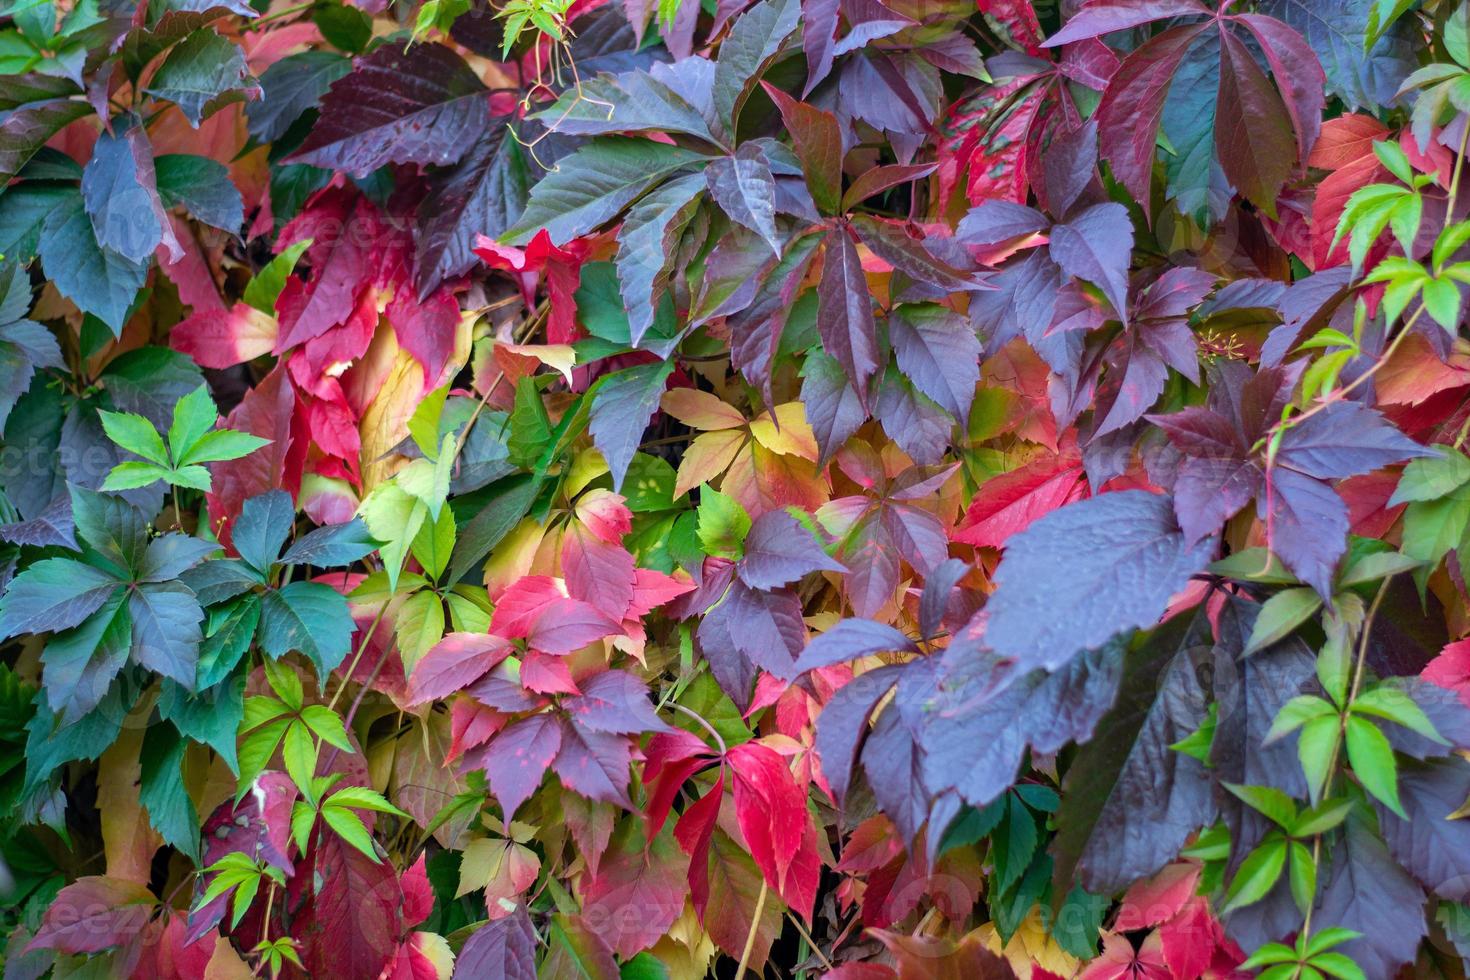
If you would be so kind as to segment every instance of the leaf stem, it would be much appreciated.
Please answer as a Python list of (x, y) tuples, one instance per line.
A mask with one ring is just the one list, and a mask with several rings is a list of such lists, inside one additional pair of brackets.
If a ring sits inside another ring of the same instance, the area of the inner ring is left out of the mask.
[(747, 967), (753, 948), (760, 921), (768, 895), (769, 883), (762, 873), (762, 883), (737, 969), (735, 973), (736, 980), (741, 980), (747, 972)]

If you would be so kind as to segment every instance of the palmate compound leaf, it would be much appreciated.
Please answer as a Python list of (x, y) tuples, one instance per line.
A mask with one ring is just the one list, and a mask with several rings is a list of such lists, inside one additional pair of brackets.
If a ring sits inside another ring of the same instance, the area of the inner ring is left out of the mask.
[(320, 120), (290, 162), (339, 169), (359, 178), (388, 163), (449, 164), (458, 161), (489, 126), (488, 91), (470, 66), (453, 50), (435, 41), (404, 46), (389, 42), (357, 61), (352, 72), (332, 84), (322, 101)]
[(1123, 639), (1115, 639), (1071, 658), (1054, 672), (1013, 668), (967, 641), (950, 645), (937, 675), (920, 732), (923, 755), (923, 784), (935, 796), (951, 789), (972, 806), (985, 806), (1013, 784), (1025, 752), (1054, 753), (1070, 742), (1086, 742), (1114, 701), (1123, 667)]
[[(1170, 497), (1130, 490), (1109, 493), (1067, 505), (1041, 518), (1010, 538), (996, 575), (997, 587), (986, 608), (989, 617), (984, 641), (995, 652), (1016, 659), (1022, 668), (1058, 669), (1082, 651), (1099, 647), (1121, 632), (1153, 626), (1163, 614), (1170, 598), (1187, 584), (1191, 576), (1203, 570), (1216, 547), (1213, 536), (1188, 545), (1175, 520)], [(1051, 614), (1058, 607), (1069, 610), (1065, 617)]]

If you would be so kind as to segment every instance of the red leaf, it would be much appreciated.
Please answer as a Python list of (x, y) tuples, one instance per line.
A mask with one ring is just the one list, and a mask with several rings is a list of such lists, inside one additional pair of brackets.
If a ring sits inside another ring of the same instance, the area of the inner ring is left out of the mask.
[(521, 659), (520, 680), (525, 689), (541, 694), (553, 694), (576, 695), (579, 690), (572, 676), (570, 668), (565, 659), (533, 650)]
[(321, 835), (306, 862), (307, 872), (292, 878), (290, 900), (302, 908), (292, 925), (292, 936), (302, 942), (301, 957), (309, 975), (347, 980), (374, 980), (391, 961), (404, 931), (403, 909), (404, 896), (396, 874), (390, 864), (373, 860), (331, 832)]
[(1207, 901), (1201, 897), (1194, 897), (1177, 916), (1160, 926), (1158, 934), (1164, 958), (1173, 978), (1203, 976), (1214, 959), (1222, 932), (1210, 911)]
[(602, 540), (581, 524), (573, 524), (564, 535), (561, 554), (562, 569), (570, 595), (586, 602), (613, 620), (621, 620), (627, 612), (634, 596), (635, 568), (633, 556), (621, 545)]
[(375, 206), (354, 190), (341, 186), (329, 186), (311, 199), (301, 213), (283, 228), (275, 247), (278, 252), (301, 240), (313, 240), (305, 256), (313, 277), (309, 283), (297, 278), (289, 278), (276, 306), (281, 313), (280, 332), (273, 351), (278, 354), (303, 343), (346, 321), (356, 305), (361, 288), (372, 281), (374, 269), (384, 256), (374, 254), (380, 235), (376, 230), (384, 223)]
[(627, 617), (640, 619), (654, 609), (695, 590), (696, 585), (685, 578), (677, 578), (655, 570), (639, 568), (635, 570), (633, 599), (626, 613)]
[(1178, 862), (1169, 865), (1150, 878), (1133, 885), (1124, 896), (1113, 927), (1119, 931), (1134, 931), (1152, 927), (1172, 918), (1181, 911), (1195, 895), (1200, 869), (1198, 865), (1188, 862)]
[(1087, 496), (1087, 487), (1080, 457), (1073, 453), (1059, 456), (1041, 458), (985, 482), (978, 490), (953, 540), (979, 547), (1002, 547), (1009, 536), (1023, 530), (1038, 518), (1066, 504)]
[(1470, 639), (1464, 639), (1445, 646), (1440, 654), (1427, 665), (1421, 673), (1423, 678), (1440, 687), (1456, 692), (1463, 703), (1470, 708)]
[(506, 725), (510, 718), (506, 714), (485, 706), (470, 698), (457, 698), (451, 708), (451, 723), (452, 741), (444, 761), (446, 765), (459, 758), (463, 752), (481, 745)]
[(527, 636), (539, 615), (556, 602), (566, 597), (554, 579), (548, 576), (538, 575), (522, 577), (507, 588), (497, 599), (490, 626), (491, 633), (510, 638), (523, 638)]
[(659, 941), (668, 931), (684, 907), (688, 860), (667, 833), (645, 841), (642, 822), (629, 818), (623, 824), (595, 875), (587, 882), (583, 896), (583, 917), (591, 928), (621, 958), (628, 959)]
[(169, 335), (169, 342), (174, 349), (186, 354), (202, 367), (221, 369), (252, 360), (271, 352), (276, 340), (277, 326), (275, 318), (244, 303), (237, 303), (228, 311), (221, 307), (199, 311), (174, 326)]
[(386, 317), (393, 326), (399, 344), (417, 360), (423, 369), (425, 389), (437, 387), (454, 350), (460, 318), (460, 306), (448, 287), (441, 288), (420, 303), (411, 288), (405, 284), (396, 290), (385, 312)]
[(694, 907), (703, 920), (707, 912), (710, 889), (708, 869), (710, 844), (724, 794), (724, 773), (722, 769), (713, 788), (687, 808), (677, 822), (674, 834), (682, 849), (690, 856), (689, 881)]
[(51, 949), (70, 954), (93, 953), (132, 942), (147, 925), (157, 900), (146, 887), (133, 882), (102, 876), (82, 877), (61, 889), (46, 910), (41, 924), (27, 949)]
[(784, 759), (773, 750), (757, 742), (748, 742), (729, 750), (727, 760), (734, 777), (733, 784), (737, 820), (751, 854), (771, 885), (795, 908), (810, 915), (810, 903), (800, 904), (791, 900), (787, 891), (794, 891), (797, 899), (804, 899), (805, 867), (798, 867), (788, 887), (788, 876), (808, 836), (809, 818), (806, 807), (806, 794), (797, 783)]
[(1117, 933), (1110, 932), (1103, 935), (1103, 949), (1101, 955), (1090, 963), (1077, 980), (1174, 980), (1162, 953), (1161, 941), (1157, 933), (1150, 934), (1136, 952), (1127, 937)]
[(482, 235), (477, 241), (474, 251), (490, 268), (508, 270), (517, 279), (527, 308), (533, 307), (536, 288), (542, 274), (546, 277), (550, 300), (547, 337), (549, 344), (569, 343), (583, 336), (575, 321), (577, 307), (574, 294), (580, 283), (580, 269), (590, 253), (590, 244), (577, 238), (561, 246), (554, 245), (547, 230), (541, 229), (523, 250), (512, 246), (501, 245)]
[(404, 895), (403, 914), (405, 927), (411, 928), (420, 925), (432, 913), (434, 904), (434, 895), (426, 873), (426, 855), (422, 851), (415, 863), (400, 876), (400, 886)]
[(559, 598), (540, 613), (526, 638), (531, 647), (549, 653), (569, 653), (603, 637), (619, 632), (618, 624), (588, 603), (571, 598)]
[(239, 459), (211, 464), (212, 489), (207, 498), (208, 510), (213, 523), (211, 528), (222, 543), (230, 548), (230, 527), (247, 498), (279, 487), (293, 494), (299, 489), (301, 473), (299, 460), (304, 457), (304, 447), (297, 453), (292, 452), (295, 442), (293, 430), (295, 395), (284, 366), (278, 365), (260, 383), (246, 393), (242, 401), (229, 414), (221, 427), (250, 433), (271, 440), (269, 444)]
[(448, 635), (428, 651), (416, 664), (409, 679), (408, 705), (412, 706), (447, 697), (469, 686), (515, 651), (511, 642), (496, 635), (456, 632)]

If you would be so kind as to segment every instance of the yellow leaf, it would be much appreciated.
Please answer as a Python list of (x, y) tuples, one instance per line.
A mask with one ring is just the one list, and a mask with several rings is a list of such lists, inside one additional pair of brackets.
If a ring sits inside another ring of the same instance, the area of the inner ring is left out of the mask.
[(364, 493), (368, 492), (387, 479), (404, 464), (400, 458), (389, 454), (391, 449), (408, 435), (407, 424), (425, 391), (421, 366), (406, 350), (398, 349), (381, 386), (363, 413), (359, 427), (361, 444), (360, 460)]
[(710, 393), (692, 388), (675, 388), (664, 393), (661, 400), (661, 406), (665, 412), (686, 425), (704, 431), (712, 431), (743, 427), (746, 421), (743, 415), (731, 405)]
[(814, 462), (819, 458), (819, 449), (813, 432), (807, 422), (802, 404), (798, 402), (790, 402), (774, 408), (774, 421), (771, 412), (764, 413), (749, 424), (751, 432), (760, 444), (773, 452), (785, 455), (795, 455)]
[(562, 344), (529, 345), (519, 344), (500, 344), (502, 349), (512, 353), (530, 357), (555, 370), (563, 376), (569, 385), (573, 382), (572, 369), (576, 362), (575, 349), (570, 345)]
[(748, 437), (743, 430), (726, 430), (706, 432), (694, 439), (687, 449), (680, 464), (674, 490), (674, 497), (678, 498), (694, 487), (713, 481), (731, 465)]
[(214, 948), (203, 974), (203, 980), (253, 980), (254, 973), (224, 936), (216, 936)]
[(411, 940), (416, 950), (435, 968), (437, 980), (449, 980), (453, 972), (455, 956), (446, 939), (437, 933), (418, 931), (413, 934)]
[(109, 877), (144, 884), (150, 880), (152, 857), (162, 840), (150, 825), (147, 814), (140, 801), (138, 783), (141, 773), (139, 758), (143, 733), (143, 727), (125, 725), (117, 740), (103, 753), (98, 768), (98, 807), (101, 817), (106, 872)]

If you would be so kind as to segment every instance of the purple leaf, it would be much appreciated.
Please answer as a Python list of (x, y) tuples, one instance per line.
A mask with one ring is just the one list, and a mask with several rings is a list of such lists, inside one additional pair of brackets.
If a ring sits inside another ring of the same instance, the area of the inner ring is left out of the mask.
[(918, 652), (918, 646), (901, 632), (890, 626), (868, 619), (851, 618), (842, 620), (808, 644), (795, 665), (794, 670), (797, 674), (854, 660), (882, 652)]
[[(1039, 519), (1010, 539), (996, 575), (997, 587), (986, 607), (988, 622), (985, 641), (998, 653), (1016, 659), (1023, 668), (1057, 669), (1084, 650), (1097, 648), (1121, 632), (1155, 625), (1170, 601), (1209, 560), (1217, 543), (1211, 538), (1189, 545), (1176, 523), (1170, 498), (1131, 490), (1104, 494), (1067, 505)], [(1065, 617), (1053, 614), (1057, 609), (1067, 609)]]
[(704, 170), (711, 196), (730, 219), (760, 235), (778, 257), (781, 253), (781, 241), (775, 225), (775, 184), (769, 164), (759, 145), (747, 142), (733, 155), (716, 159)]
[(323, 100), (318, 123), (289, 161), (342, 170), (359, 178), (388, 163), (449, 164), (456, 162), (484, 135), (490, 123), (488, 91), (467, 63), (451, 49), (437, 42), (419, 42), (405, 49), (391, 41), (358, 60), (352, 72), (334, 83)]
[(1191, 544), (1219, 531), (1224, 522), (1237, 513), (1261, 492), (1264, 485), (1263, 474), (1256, 462), (1232, 456), (1190, 456), (1181, 465), (1173, 488), (1175, 512), (1187, 543)]
[(672, 359), (635, 366), (603, 377), (592, 399), (589, 426), (595, 446), (603, 453), (612, 474), (614, 489), (621, 488), (625, 475), (650, 420), (657, 409), (666, 383), (674, 367)]
[(144, 262), (162, 242), (176, 260), (183, 255), (158, 196), (152, 147), (142, 125), (134, 125), (125, 130), (121, 122), (115, 132), (100, 134), (81, 180), (82, 198), (96, 234), (97, 243), (133, 262)]
[(1258, 514), (1268, 522), (1268, 546), (1298, 578), (1314, 587), (1325, 599), (1331, 597), (1331, 579), (1337, 561), (1346, 549), (1349, 520), (1348, 510), (1341, 498), (1329, 485), (1291, 469), (1277, 467), (1270, 475), (1265, 494), (1258, 498)]
[(627, 737), (582, 729), (563, 717), (560, 721), (561, 733), (559, 750), (552, 764), (553, 769), (565, 787), (591, 800), (614, 803), (627, 809), (633, 809), (626, 792), (632, 755), (632, 745)]
[(1098, 287), (1113, 306), (1119, 317), (1126, 325), (1128, 321), (1127, 277), (1133, 239), (1133, 228), (1126, 208), (1120, 204), (1110, 202), (1091, 207), (1067, 223), (1054, 226), (1050, 234), (1049, 254), (1066, 275), (1082, 279)]
[(814, 351), (806, 357), (802, 367), (803, 380), (801, 394), (808, 422), (812, 428), (820, 450), (819, 464), (825, 464), (838, 449), (852, 436), (869, 416), (857, 392), (838, 363), (831, 357), (820, 351)]
[(516, 908), (506, 917), (486, 922), (468, 937), (455, 960), (453, 976), (456, 980), (476, 980), (483, 977), (496, 977), (505, 980), (536, 980), (536, 934), (524, 906), (517, 904)]
[(964, 271), (949, 264), (931, 252), (924, 241), (912, 235), (903, 224), (863, 215), (855, 215), (852, 219), (852, 226), (864, 243), (868, 245), (874, 254), (917, 282), (949, 291), (970, 290), (978, 288), (990, 288)]
[(903, 669), (902, 665), (886, 665), (858, 675), (833, 694), (817, 720), (815, 738), (815, 749), (821, 761), (821, 768), (837, 804), (842, 807), (852, 776), (852, 772), (875, 705), (896, 684)]
[(957, 419), (967, 419), (974, 392), (979, 380), (980, 343), (973, 329), (959, 314), (938, 305), (905, 305), (896, 309), (888, 321), (888, 333), (899, 367), (920, 391), (938, 403)]
[(784, 510), (772, 510), (763, 514), (754, 521), (744, 543), (745, 556), (738, 565), (738, 574), (744, 583), (754, 589), (772, 589), (797, 581), (807, 574), (818, 571), (847, 572), (846, 567), (829, 557), (811, 531)]
[(1126, 58), (1112, 78), (1096, 113), (1100, 138), (1100, 155), (1110, 163), (1118, 180), (1140, 204), (1146, 215), (1150, 212), (1150, 184), (1160, 121), (1172, 79), (1193, 42), (1205, 30), (1205, 25), (1187, 25), (1173, 28), (1147, 41)]
[[(668, 286), (672, 253), (700, 203), (706, 180), (698, 175), (686, 175), (664, 183), (636, 203), (629, 211), (619, 232), (616, 265), (619, 290), (628, 311), (630, 342), (637, 347), (654, 321), (657, 302)], [(713, 175), (717, 160), (707, 173)]]
[(1376, 411), (1356, 401), (1336, 401), (1286, 430), (1276, 457), (1278, 463), (1320, 479), (1338, 479), (1370, 472), (1400, 461), (1433, 455), (1432, 451), (1405, 436)]
[(1221, 66), (1216, 106), (1215, 135), (1216, 151), (1225, 176), (1240, 194), (1270, 216), (1274, 217), (1276, 198), (1297, 160), (1299, 149), (1292, 123), (1281, 98), (1243, 42), (1223, 27), (1221, 33)]
[(561, 746), (563, 730), (558, 718), (549, 714), (537, 714), (515, 722), (482, 747), (466, 754), (463, 765), (465, 769), (483, 769), (492, 792), (500, 804), (504, 819), (508, 822), (522, 803), (538, 788), (546, 771), (556, 757)]
[(429, 191), (418, 209), (414, 259), (415, 281), (421, 297), (426, 297), (443, 279), (455, 277), (475, 267), (479, 261), (472, 249), (479, 234), (495, 238), (507, 230), (518, 217), (527, 200), (532, 179), (522, 147), (503, 124), (498, 126), (498, 132), (475, 139), (467, 154), (454, 168), (435, 173), (429, 180)]
[(825, 350), (840, 363), (857, 393), (860, 404), (866, 406), (869, 382), (879, 369), (876, 329), (871, 298), (855, 245), (845, 227), (837, 226), (827, 236), (824, 263), (818, 287), (817, 327)]
[(581, 683), (582, 694), (562, 699), (561, 706), (578, 726), (587, 730), (615, 735), (628, 735), (669, 730), (668, 726), (657, 717), (648, 696), (648, 687), (641, 679), (625, 671), (608, 669)]
[(80, 551), (76, 537), (70, 497), (64, 494), (59, 496), (37, 515), (29, 520), (0, 525), (0, 539), (16, 545), (25, 545), (37, 547), (64, 547), (74, 551)]
[(1401, 966), (1414, 960), (1420, 941), (1427, 931), (1424, 912), (1425, 893), (1395, 862), (1382, 841), (1361, 821), (1350, 817), (1344, 840), (1333, 849), (1332, 867), (1320, 889), (1312, 926), (1347, 928), (1360, 935), (1334, 948), (1357, 963), (1367, 977), (1393, 977)]
[(957, 240), (972, 245), (995, 245), (1038, 233), (1047, 229), (1049, 223), (1044, 215), (1032, 208), (1008, 200), (988, 200), (973, 208), (960, 220), (955, 233)]
[(1194, 0), (1091, 0), (1069, 19), (1063, 28), (1043, 42), (1043, 47), (1054, 47), (1144, 25), (1157, 20), (1188, 16), (1211, 16), (1211, 10)]

